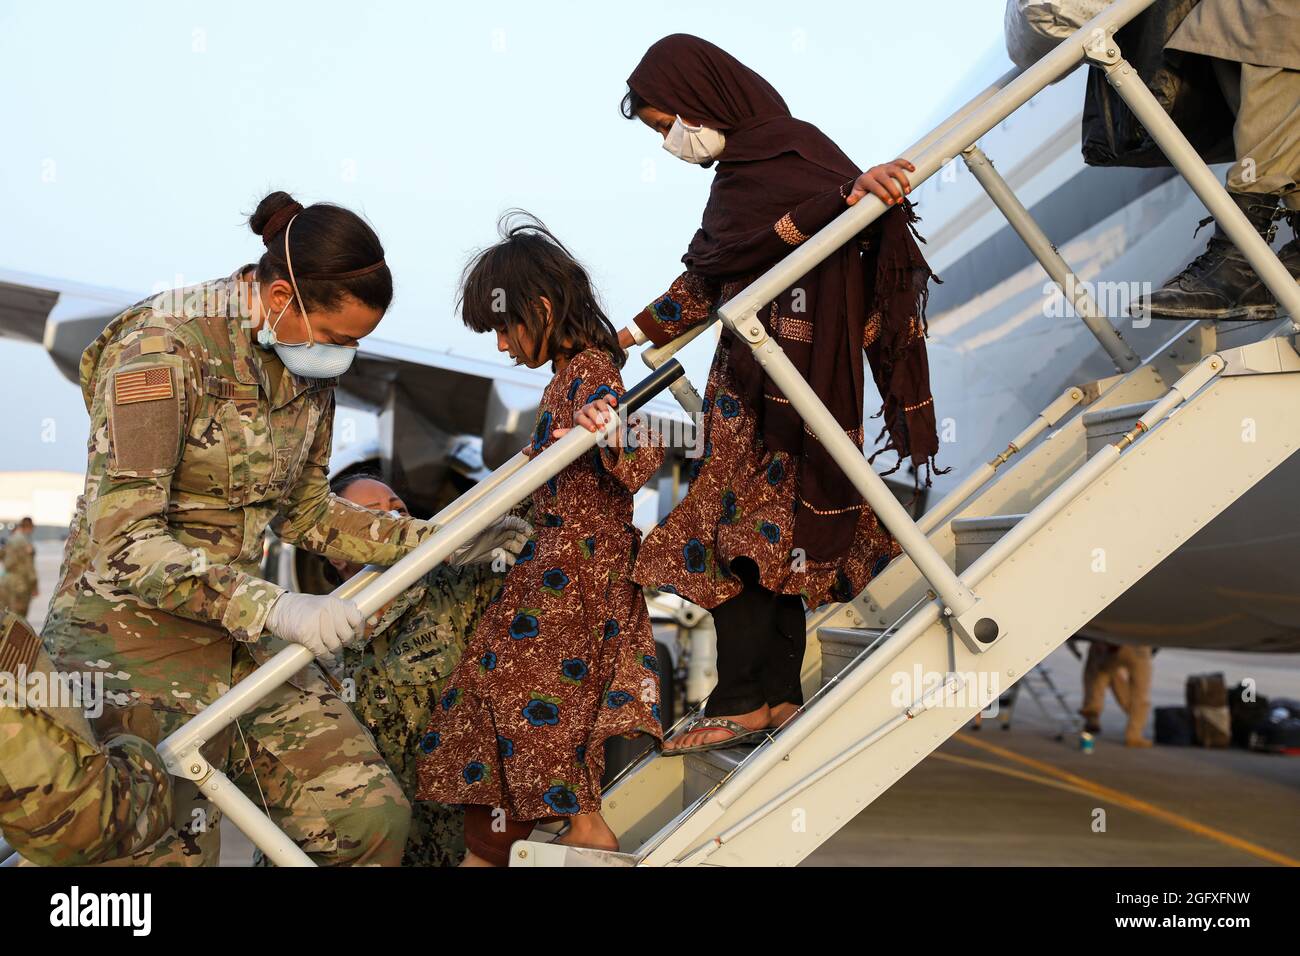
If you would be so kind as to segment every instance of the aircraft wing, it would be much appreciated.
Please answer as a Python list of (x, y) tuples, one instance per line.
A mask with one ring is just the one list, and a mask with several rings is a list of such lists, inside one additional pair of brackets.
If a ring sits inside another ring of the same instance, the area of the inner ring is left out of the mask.
[[(538, 402), (549, 377), (546, 373), (447, 351), (413, 346), (372, 337), (363, 340), (356, 360), (340, 382), (339, 403), (375, 414), (378, 425), (377, 441), (332, 462), (335, 469), (369, 463), (403, 490), (414, 512), (433, 512), (450, 497), (517, 453), (531, 437)], [(0, 337), (42, 343), (60, 373), (76, 385), (80, 355), (116, 314), (143, 298), (143, 294), (0, 270)], [(670, 399), (659, 399), (645, 409), (650, 418), (690, 425), (686, 414)], [(628, 385), (639, 377), (640, 365), (628, 364)]]

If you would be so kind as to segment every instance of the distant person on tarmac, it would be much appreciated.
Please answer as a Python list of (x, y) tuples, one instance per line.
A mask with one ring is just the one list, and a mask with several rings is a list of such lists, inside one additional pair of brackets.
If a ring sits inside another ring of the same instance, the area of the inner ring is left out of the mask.
[[(1166, 54), (1209, 57), (1226, 102), (1234, 114), (1233, 141), (1237, 160), (1226, 174), (1227, 192), (1260, 235), (1272, 243), (1278, 218), (1287, 220), (1293, 234), (1278, 255), (1293, 277), (1300, 279), (1300, 4), (1295, 0), (1201, 0), (1187, 15), (1165, 46)], [(1165, 319), (1214, 319), (1265, 320), (1277, 315), (1276, 301), (1218, 223), (1205, 251), (1145, 300), (1135, 304), (1134, 313)]]
[[(847, 243), (758, 312), (758, 318), (856, 446), (864, 444), (864, 353), (884, 402), (882, 439), (921, 478), (938, 449), (925, 339), (924, 307), (931, 273), (913, 236), (908, 160), (900, 159), (863, 172), (821, 129), (793, 117), (783, 98), (765, 79), (722, 49), (698, 37), (677, 33), (654, 42), (629, 77), (621, 112), (657, 133), (670, 155), (703, 168), (716, 167), (702, 222), (682, 259), (686, 270), (619, 335), (622, 347), (648, 339), (659, 347), (686, 333), (869, 192), (891, 208), (855, 241)], [(666, 744), (667, 754), (729, 746), (783, 724), (803, 702), (800, 677), (805, 645), (805, 608), (852, 599), (899, 551), (897, 544), (829, 453), (770, 381), (748, 345), (724, 330), (714, 356), (703, 403), (703, 456), (691, 464), (689, 491), (661, 525), (649, 533), (637, 559), (634, 580), (711, 610), (717, 630), (717, 684), (700, 719)]]
[(28, 615), (31, 598), (39, 592), (32, 540), (34, 525), (32, 518), (24, 516), (4, 544), (2, 561), (4, 574), (0, 578), (0, 610), (7, 608), (24, 618)]
[[(80, 378), (90, 423), (86, 484), (70, 529), (61, 576), (42, 635), (56, 662), (75, 670), (97, 661), (111, 699), (143, 700), (152, 706), (165, 734), (173, 732), (289, 642), (327, 659), (355, 636), (363, 621), (356, 604), (332, 597), (295, 593), (259, 577), (264, 532), (269, 528), (295, 547), (358, 563), (394, 564), (435, 531), (429, 522), (367, 510), (331, 495), (328, 482), (337, 382), (390, 305), (394, 285), (378, 235), (352, 211), (324, 202), (305, 207), (282, 191), (261, 200), (248, 224), (266, 248), (260, 259), (221, 279), (151, 297), (116, 316), (81, 358)], [(367, 732), (334, 694), (320, 669), (312, 665), (272, 693), (204, 748), (213, 766), (238, 768), (235, 781), (319, 865), (398, 865), (409, 826), (410, 804)], [(136, 864), (215, 865), (220, 816), (211, 806), (184, 829), (135, 859)], [(515, 533), (499, 521), (449, 559), (457, 565), (482, 560)]]
[(1128, 747), (1150, 747), (1153, 743), (1142, 734), (1150, 713), (1150, 695), (1153, 667), (1153, 651), (1151, 647), (1139, 645), (1119, 645), (1098, 641), (1091, 641), (1083, 677), (1084, 701), (1080, 713), (1085, 719), (1085, 730), (1096, 735), (1101, 732), (1100, 718), (1105, 702), (1106, 690), (1108, 686), (1128, 718), (1124, 741)]

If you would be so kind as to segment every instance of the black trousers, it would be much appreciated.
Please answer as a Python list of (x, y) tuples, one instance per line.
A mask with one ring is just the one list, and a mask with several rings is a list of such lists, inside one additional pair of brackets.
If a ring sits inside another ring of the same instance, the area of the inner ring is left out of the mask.
[(741, 557), (731, 563), (730, 568), (742, 581), (745, 590), (712, 610), (717, 637), (717, 664), (718, 682), (705, 707), (706, 716), (735, 716), (753, 711), (764, 705), (774, 706), (784, 703), (801, 704), (803, 700), (800, 677), (806, 642), (805, 613), (801, 596), (776, 594), (759, 584), (757, 566), (750, 559)]

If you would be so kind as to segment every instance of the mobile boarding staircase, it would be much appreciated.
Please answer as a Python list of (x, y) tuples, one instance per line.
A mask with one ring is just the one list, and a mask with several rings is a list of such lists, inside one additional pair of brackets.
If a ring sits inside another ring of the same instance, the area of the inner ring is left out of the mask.
[[(851, 602), (809, 614), (810, 647), (820, 646), (820, 689), (785, 727), (757, 748), (674, 757), (648, 755), (623, 774), (605, 795), (604, 816), (620, 837), (622, 853), (572, 849), (535, 839), (514, 844), (511, 865), (753, 865), (798, 863), (1030, 669), (1300, 447), (1300, 356), (1296, 349), (1300, 289), (1156, 102), (1116, 46), (1113, 34), (1154, 0), (1118, 0), (1032, 67), (999, 80), (903, 154), (915, 164), (914, 186), (960, 155), (1112, 358), (1118, 374), (1068, 389), (931, 511), (914, 523), (763, 328), (756, 312), (888, 208), (868, 195), (722, 307), (716, 317), (752, 348), (769, 375), (827, 447), (905, 551)], [(1275, 295), (1286, 319), (1253, 342), (1222, 349), (1211, 324), (1189, 324), (1144, 362), (1126, 345), (975, 143), (1041, 89), (1086, 62), (1098, 66)], [(519, 454), (435, 518), (440, 530), (390, 570), (369, 568), (334, 592), (372, 614), (549, 478), (595, 446), (600, 436), (576, 428), (531, 462)], [(311, 865), (311, 860), (199, 752), (199, 748), (312, 659), (306, 648), (287, 647), (160, 745), (169, 770), (193, 782), (278, 865)], [(623, 418), (667, 387), (690, 412), (701, 404), (673, 354), (708, 324), (644, 356), (653, 374), (624, 395)], [(898, 700), (898, 674), (933, 674)], [(961, 536), (985, 543), (970, 554), (957, 546)]]

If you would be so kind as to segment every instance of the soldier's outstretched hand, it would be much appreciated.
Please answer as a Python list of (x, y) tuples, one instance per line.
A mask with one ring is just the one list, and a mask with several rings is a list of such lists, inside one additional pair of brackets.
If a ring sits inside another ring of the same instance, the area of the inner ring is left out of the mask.
[(318, 658), (330, 659), (357, 634), (363, 623), (361, 612), (354, 603), (327, 595), (311, 595), (286, 592), (276, 600), (267, 616), (266, 626), (275, 635), (287, 641), (307, 647)]

